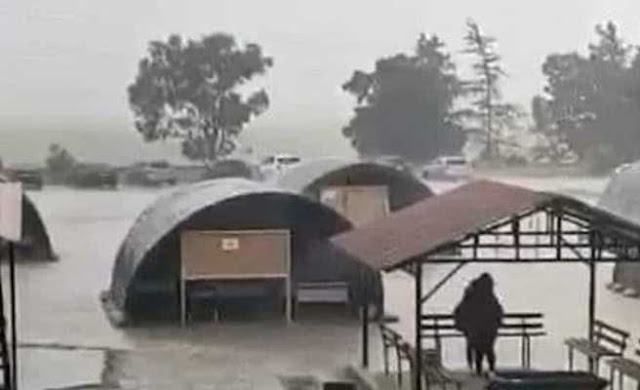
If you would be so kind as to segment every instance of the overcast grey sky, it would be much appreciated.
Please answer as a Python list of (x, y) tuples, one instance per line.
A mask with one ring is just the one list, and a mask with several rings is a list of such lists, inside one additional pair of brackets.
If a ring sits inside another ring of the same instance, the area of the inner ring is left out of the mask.
[(446, 0), (440, 1), (422, 0), (381, 1), (367, 0), (175, 0), (0, 0), (0, 131), (11, 125), (29, 123), (42, 128), (54, 123), (72, 126), (76, 123), (107, 123), (114, 128), (126, 128), (131, 122), (124, 90), (134, 76), (138, 59), (143, 55), (148, 41), (176, 33), (191, 37), (216, 31), (233, 32), (240, 40), (258, 42), (275, 60), (275, 67), (258, 83), (267, 87), (272, 99), (271, 109), (250, 126), (256, 128), (337, 132), (350, 116), (352, 101), (339, 87), (355, 68), (370, 69), (377, 57), (411, 49), (420, 32), (438, 33), (458, 59), (467, 16), (475, 18), (488, 34), (496, 36), (510, 77), (504, 84), (505, 96), (527, 106), (531, 96), (542, 88), (540, 65), (546, 54), (556, 51), (583, 50), (592, 37), (594, 24), (610, 19), (618, 22), (627, 41), (640, 43), (640, 0)]

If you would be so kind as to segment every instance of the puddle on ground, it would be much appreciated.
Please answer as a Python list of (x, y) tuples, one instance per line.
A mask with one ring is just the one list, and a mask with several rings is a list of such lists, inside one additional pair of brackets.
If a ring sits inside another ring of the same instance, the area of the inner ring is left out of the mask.
[(71, 350), (58, 350), (34, 348), (19, 349), (19, 368), (20, 388), (26, 390), (74, 390), (91, 389), (106, 390), (119, 389), (122, 369), (122, 359), (125, 352), (119, 351)]

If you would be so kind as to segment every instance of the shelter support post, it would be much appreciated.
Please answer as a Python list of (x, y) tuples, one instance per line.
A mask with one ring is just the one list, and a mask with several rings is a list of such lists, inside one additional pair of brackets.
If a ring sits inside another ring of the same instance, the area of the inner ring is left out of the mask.
[(287, 325), (292, 323), (292, 285), (290, 272), (289, 274), (286, 278), (285, 284), (287, 285), (285, 286), (286, 292), (286, 300), (285, 307)]
[(422, 334), (421, 330), (422, 308), (422, 285), (423, 281), (422, 274), (422, 263), (419, 259), (415, 264), (415, 343), (415, 347), (416, 355), (415, 353), (414, 384), (413, 390), (422, 390)]
[(186, 282), (184, 275), (183, 265), (181, 265), (181, 268), (179, 284), (179, 289), (180, 311), (180, 318), (181, 326), (186, 326), (187, 315), (187, 311)]
[(368, 309), (369, 307), (366, 295), (361, 308), (362, 338), (362, 368), (368, 368), (369, 364), (369, 314)]
[(561, 214), (558, 212), (556, 215), (555, 241), (556, 249), (556, 257), (558, 261), (562, 261), (562, 222), (563, 222)]
[(515, 250), (515, 256), (516, 260), (520, 260), (520, 220), (516, 218), (513, 219), (512, 226), (513, 238)]
[(287, 324), (292, 324), (292, 302), (293, 296), (292, 291), (293, 285), (292, 281), (291, 250), (291, 238), (290, 233), (291, 232), (287, 231), (286, 259), (286, 263), (287, 273), (285, 282), (286, 296), (286, 301), (285, 305), (286, 317)]
[[(596, 306), (596, 265), (597, 259), (600, 255), (600, 252), (597, 247), (596, 240), (596, 235), (592, 232), (590, 236), (591, 248), (591, 253), (589, 261), (589, 308), (588, 317), (589, 335), (589, 339), (592, 343), (594, 340), (594, 329)], [(595, 366), (595, 362), (593, 358), (589, 358), (589, 371), (593, 373)]]
[(15, 244), (10, 241), (9, 244), (9, 261), (10, 283), (10, 295), (11, 317), (11, 358), (12, 362), (11, 369), (11, 374), (12, 390), (18, 390), (18, 382), (17, 369), (18, 365), (17, 360), (18, 360), (17, 351), (17, 317), (16, 294), (15, 267)]

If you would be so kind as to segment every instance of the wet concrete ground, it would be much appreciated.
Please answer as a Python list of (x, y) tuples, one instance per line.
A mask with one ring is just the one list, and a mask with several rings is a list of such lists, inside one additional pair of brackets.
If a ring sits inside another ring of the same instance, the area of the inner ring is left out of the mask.
[[(113, 260), (118, 246), (139, 212), (158, 195), (157, 191), (126, 189), (118, 191), (75, 191), (63, 188), (47, 188), (31, 195), (41, 211), (51, 233), (55, 249), (61, 258), (58, 262), (43, 264), (21, 264), (18, 269), (20, 315), (19, 340), (26, 343), (59, 344), (117, 349), (125, 351), (106, 354), (98, 351), (42, 349), (26, 348), (20, 350), (20, 378), (23, 389), (51, 389), (96, 383), (128, 389), (281, 389), (281, 376), (327, 375), (346, 364), (359, 362), (359, 331), (357, 322), (304, 322), (288, 326), (280, 322), (203, 324), (186, 329), (170, 326), (139, 329), (113, 329), (100, 308), (99, 293), (108, 287)], [(533, 342), (533, 366), (561, 369), (565, 363), (563, 337), (586, 334), (587, 268), (579, 265), (560, 266), (532, 265), (533, 266), (468, 267), (440, 292), (428, 306), (428, 310), (449, 312), (458, 300), (467, 281), (486, 269), (496, 276), (498, 291), (507, 310), (538, 310), (545, 313), (549, 336)], [(633, 332), (634, 339), (640, 335), (640, 301), (621, 297), (604, 290), (604, 284), (610, 280), (610, 268), (600, 268), (598, 312), (600, 317)], [(412, 332), (413, 292), (411, 278), (401, 273), (385, 275), (387, 309), (402, 319), (395, 327), (408, 337)], [(603, 180), (580, 179), (526, 180), (508, 178), (504, 180), (542, 189), (570, 192), (593, 199), (604, 187)], [(519, 357), (516, 340), (499, 341), (499, 361), (502, 366), (516, 366)], [(463, 367), (462, 344), (455, 340), (445, 345), (445, 362), (452, 367)], [(380, 345), (376, 333), (372, 331), (372, 368), (380, 369)], [(438, 276), (448, 271), (447, 267), (433, 268), (426, 271), (426, 284), (434, 284)]]

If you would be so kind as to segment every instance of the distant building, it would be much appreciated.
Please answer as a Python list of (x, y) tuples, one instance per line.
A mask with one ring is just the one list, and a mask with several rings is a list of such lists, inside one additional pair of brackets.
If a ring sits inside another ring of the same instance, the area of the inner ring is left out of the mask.
[(328, 237), (351, 228), (352, 224), (334, 210), (291, 191), (243, 179), (210, 180), (186, 186), (161, 197), (141, 213), (123, 241), (115, 259), (110, 286), (102, 297), (106, 311), (116, 324), (132, 324), (155, 320), (174, 321), (197, 314), (198, 300), (205, 301), (204, 308), (223, 318), (239, 314), (256, 315), (263, 312), (279, 315), (283, 313), (288, 279), (293, 300), (300, 300), (303, 288), (329, 286), (332, 291), (315, 291), (325, 294), (330, 301), (340, 297), (341, 292), (334, 288), (346, 285), (347, 305), (356, 306), (361, 304), (366, 290), (371, 304), (382, 307), (382, 282), (379, 274), (337, 252), (328, 242)]

